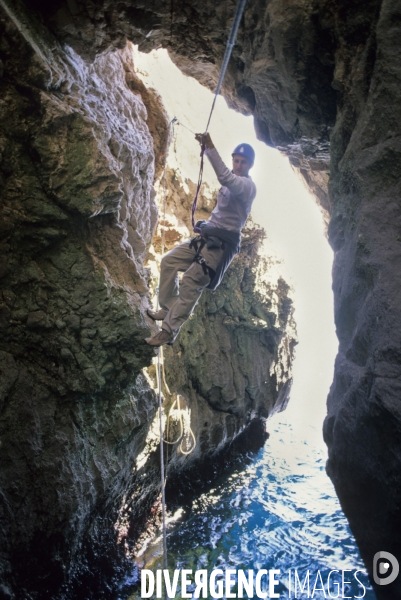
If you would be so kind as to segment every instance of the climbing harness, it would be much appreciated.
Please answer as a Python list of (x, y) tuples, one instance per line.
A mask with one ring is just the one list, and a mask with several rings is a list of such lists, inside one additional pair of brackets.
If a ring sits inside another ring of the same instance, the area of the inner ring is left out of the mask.
[[(169, 418), (175, 417), (174, 411), (177, 410), (180, 427), (180, 435), (174, 443), (164, 439), (163, 434), (162, 387), (162, 381), (171, 395), (165, 380), (164, 370), (163, 351), (161, 346), (158, 350), (157, 372), (160, 449), (161, 475), (162, 517), (163, 539), (163, 563), (164, 569), (168, 569), (167, 550), (165, 490), (164, 442), (171, 444), (180, 442), (179, 451), (184, 455), (190, 454), (196, 446), (196, 440), (191, 428), (191, 410), (187, 407), (182, 411), (178, 397), (171, 407), (167, 421), (167, 439), (169, 434), (168, 427)], [(230, 35), (228, 40), (216, 90), (205, 132), (207, 133), (215, 106), (230, 58), (243, 12), (246, 4), (246, 0), (238, 0)], [(207, 241), (202, 236), (198, 236), (191, 241), (196, 252), (194, 261), (201, 265), (205, 273), (212, 277), (216, 272), (208, 266), (200, 253)], [(201, 157), (197, 188), (192, 207), (192, 225), (195, 232), (201, 234), (201, 229), (195, 225), (195, 214), (203, 176), (205, 144), (201, 143)], [(162, 177), (164, 191), (163, 198), (163, 218), (165, 224), (166, 218), (166, 160)], [(168, 126), (168, 132), (176, 124), (182, 126), (195, 135), (191, 130), (180, 122), (177, 118), (173, 117)], [(164, 225), (162, 231), (162, 255), (164, 254), (165, 236)], [(167, 152), (169, 144), (169, 134), (167, 140)], [(157, 302), (157, 310), (159, 310), (159, 296)], [(177, 402), (177, 409), (173, 408)]]
[(199, 264), (202, 268), (205, 275), (209, 275), (209, 276), (212, 281), (216, 274), (215, 270), (208, 266), (205, 259), (202, 255), (201, 252), (205, 245), (207, 245), (207, 241), (204, 237), (200, 236), (195, 236), (191, 241), (188, 248), (194, 248), (196, 253), (192, 261)]
[[(238, 2), (229, 38), (227, 44), (218, 82), (204, 135), (208, 132), (209, 127), (216, 102), (218, 96), (224, 79), (225, 74), (236, 38), (239, 26), (246, 3), (247, 0), (238, 0)], [(202, 183), (203, 176), (204, 160), (205, 144), (202, 142), (200, 157), (201, 157), (198, 181), (195, 196), (192, 207), (192, 227), (196, 233), (201, 233), (200, 229), (195, 224), (195, 214), (199, 195)]]

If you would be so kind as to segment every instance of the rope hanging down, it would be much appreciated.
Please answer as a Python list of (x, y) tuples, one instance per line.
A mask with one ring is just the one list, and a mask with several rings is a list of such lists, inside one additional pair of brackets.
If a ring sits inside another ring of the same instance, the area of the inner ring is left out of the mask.
[[(229, 38), (227, 44), (221, 68), (220, 75), (215, 93), (205, 132), (207, 134), (218, 95), (219, 95), (220, 91), (235, 42), (239, 26), (245, 7), (247, 0), (238, 0), (233, 22)], [(202, 144), (201, 149), (201, 161), (196, 192), (192, 207), (192, 227), (196, 233), (201, 233), (201, 230), (195, 226), (195, 214), (203, 176), (205, 144)]]
[[(165, 478), (163, 440), (162, 405), (162, 364), (163, 358), (161, 352), (161, 348), (159, 348), (157, 369), (158, 381), (159, 419), (160, 443), (161, 479), (162, 503), (163, 552), (163, 561), (164, 569), (168, 569), (167, 552), (166, 525), (165, 486)], [(205, 133), (207, 133), (215, 106), (217, 98), (219, 94), (235, 41), (239, 26), (246, 3), (246, 0), (238, 0), (230, 35), (227, 45), (214, 98), (208, 120)], [(195, 222), (194, 217), (197, 205), (198, 197), (202, 182), (204, 159), (205, 145), (202, 143), (201, 152), (201, 162), (196, 193), (192, 208), (192, 225), (196, 233), (201, 231), (195, 227)], [(164, 182), (164, 221), (166, 214), (166, 192), (165, 179), (166, 163), (164, 169), (162, 178)], [(190, 432), (193, 438), (193, 447), (188, 451), (182, 447), (180, 449), (183, 454), (189, 454), (193, 449), (196, 444), (196, 442), (191, 429)], [(178, 120), (175, 116), (169, 124), (168, 129), (173, 128), (175, 123), (179, 124)], [(164, 229), (162, 232), (162, 254), (164, 250)], [(169, 143), (169, 135), (167, 141), (167, 147)]]
[[(163, 568), (168, 569), (167, 544), (165, 486), (166, 482), (164, 452), (163, 442), (168, 442), (163, 437), (163, 430), (162, 385), (164, 384), (168, 394), (171, 395), (165, 379), (163, 348), (162, 346), (158, 348), (157, 367), (156, 373), (157, 377), (158, 399), (159, 426), (160, 448), (161, 478), (162, 518), (163, 558)], [(181, 410), (179, 401), (177, 397), (178, 409), (181, 427), (180, 438), (175, 441), (174, 444), (181, 440), (180, 451), (185, 455), (190, 454), (194, 449), (196, 445), (196, 440), (194, 435), (190, 426), (190, 410), (188, 415), (181, 414)], [(167, 161), (166, 159), (161, 180), (163, 184), (163, 225), (161, 235), (161, 254), (163, 257), (165, 245), (165, 234), (166, 212), (167, 196), (166, 173)], [(174, 124), (179, 123), (175, 116), (170, 122), (168, 126), (167, 144), (166, 157), (170, 143), (170, 132), (172, 129), (172, 137), (174, 140)], [(159, 295), (157, 295), (157, 310), (160, 310), (159, 299)]]
[[(159, 347), (158, 352), (157, 369), (158, 391), (159, 432), (160, 438), (160, 455), (161, 471), (160, 475), (161, 483), (162, 509), (162, 529), (163, 551), (163, 568), (168, 569), (167, 546), (166, 523), (165, 479), (164, 456), (163, 433), (162, 404), (162, 374), (163, 354), (162, 347)], [(166, 218), (166, 171), (167, 161), (166, 159), (162, 176), (164, 194), (163, 197), (163, 218), (165, 224)], [(177, 121), (175, 117), (170, 122), (168, 128), (168, 133), (166, 143), (167, 147), (166, 158), (170, 141), (170, 129), (172, 129), (174, 134), (174, 123)], [(164, 252), (165, 239), (164, 226), (162, 232), (162, 256)], [(157, 310), (159, 310), (159, 294), (157, 297)], [(164, 377), (164, 368), (163, 375)]]

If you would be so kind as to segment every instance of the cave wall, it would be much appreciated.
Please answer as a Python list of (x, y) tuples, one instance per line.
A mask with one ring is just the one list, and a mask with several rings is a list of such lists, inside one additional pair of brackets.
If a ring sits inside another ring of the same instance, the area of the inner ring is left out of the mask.
[[(325, 435), (329, 450), (328, 469), (370, 574), (374, 552), (387, 549), (401, 559), (401, 549), (397, 533), (400, 527), (400, 367), (400, 172), (400, 5), (396, 0), (343, 1), (291, 0), (248, 0), (223, 92), (230, 104), (241, 111), (253, 113), (259, 138), (284, 150), (299, 167), (324, 208), (332, 213), (328, 234), (336, 255), (333, 273), (336, 325), (340, 344), (334, 380), (329, 396)], [(26, 6), (41, 19), (61, 43), (67, 43), (87, 61), (109, 48), (124, 47), (126, 36), (144, 50), (163, 45), (169, 49), (178, 66), (212, 88), (215, 84), (235, 3), (130, 1), (93, 3), (86, 0), (48, 2), (26, 0)], [(400, 593), (398, 580), (393, 584), (376, 590), (379, 598), (398, 598)], [(326, 188), (330, 168), (329, 194)]]
[[(83, 554), (84, 540), (92, 539), (92, 553), (104, 535), (101, 520), (94, 524), (93, 513), (103, 513), (105, 529), (110, 537), (109, 509), (137, 486), (142, 474), (133, 472), (136, 457), (144, 446), (150, 420), (155, 411), (156, 399), (141, 371), (154, 355), (142, 342), (150, 329), (143, 315), (149, 300), (143, 262), (156, 222), (156, 207), (153, 199), (154, 151), (143, 100), (129, 90), (125, 74), (133, 68), (128, 51), (100, 57), (89, 66), (72, 50), (65, 52), (39, 28), (26, 29), (22, 36), (13, 21), (1, 15), (1, 56), (2, 62), (0, 130), (1, 160), (1, 283), (0, 420), (2, 505), (1, 590), (5, 597), (12, 597), (10, 585), (26, 598), (33, 581), (43, 581), (40, 598), (53, 597), (68, 572), (81, 570), (75, 556)], [(143, 493), (143, 512), (148, 508), (156, 491), (149, 485), (149, 501)]]
[[(47, 10), (59, 9), (67, 15), (62, 27), (72, 28), (64, 7), (2, 2), (0, 12), (0, 172), (1, 205), (0, 304), (0, 460), (1, 510), (0, 598), (97, 598), (114, 587), (126, 566), (124, 562), (159, 493), (158, 441), (153, 432), (157, 401), (150, 376), (143, 370), (151, 366), (155, 353), (142, 341), (154, 329), (146, 315), (152, 281), (145, 263), (157, 221), (154, 182), (164, 166), (167, 138), (166, 117), (159, 97), (145, 88), (135, 74), (131, 51), (121, 34), (111, 43), (105, 26), (105, 41), (93, 44), (91, 39), (69, 46), (47, 20)], [(294, 339), (291, 304), (285, 282), (273, 289), (262, 281), (259, 247), (261, 231), (249, 232), (243, 251), (218, 294), (201, 302), (199, 315), (183, 330), (180, 345), (166, 352), (170, 390), (185, 392), (196, 420), (194, 428), (199, 440), (195, 454), (187, 459), (175, 450), (171, 458), (171, 473), (189, 472), (231, 447), (233, 439), (250, 432), (245, 443), (264, 442), (264, 420), (271, 412), (284, 408), (288, 399)], [(217, 318), (222, 340), (213, 355), (213, 367), (221, 365), (220, 381), (210, 373), (210, 360), (198, 354), (215, 328)], [(173, 196), (189, 204), (190, 193), (185, 195), (175, 180)], [(242, 349), (239, 363), (232, 363), (228, 347)], [(196, 359), (203, 367), (196, 377), (189, 367)], [(196, 325), (199, 335), (190, 342), (190, 328)], [(205, 316), (212, 321), (207, 329), (199, 325)], [(251, 345), (259, 350), (258, 362), (252, 357)], [(257, 282), (261, 290), (256, 294), (251, 287)], [(228, 396), (225, 384), (232, 381)]]
[[(370, 573), (374, 554), (383, 549), (401, 559), (401, 543), (397, 532), (401, 526), (400, 496), (401, 492), (400, 462), (401, 458), (401, 379), (401, 315), (400, 280), (401, 274), (400, 149), (400, 107), (401, 75), (400, 60), (401, 8), (398, 2), (383, 2), (377, 8), (370, 36), (354, 57), (346, 54), (343, 58), (343, 93), (346, 100), (339, 110), (338, 121), (332, 135), (333, 163), (330, 190), (333, 206), (329, 235), (335, 254), (333, 273), (336, 324), (340, 347), (335, 367), (335, 377), (328, 399), (328, 412), (324, 432), (329, 449), (328, 473), (333, 481)], [(399, 576), (393, 584), (376, 588), (377, 598), (400, 598), (401, 584)]]
[[(223, 92), (230, 104), (240, 110), (253, 113), (259, 138), (284, 150), (299, 167), (324, 208), (331, 213), (329, 237), (335, 253), (333, 276), (336, 325), (340, 344), (333, 385), (328, 398), (328, 415), (324, 430), (329, 449), (328, 469), (370, 574), (374, 552), (387, 549), (401, 559), (401, 547), (396, 533), (400, 527), (400, 393), (400, 263), (399, 149), (400, 127), (400, 6), (398, 0), (322, 0), (248, 0)], [(162, 45), (170, 49), (173, 58), (182, 69), (213, 89), (216, 80), (235, 3), (155, 2), (103, 2), (99, 5), (80, 0), (66, 4), (61, 1), (56, 6), (29, 1), (60, 39), (70, 44), (88, 58), (109, 47), (122, 45), (126, 35), (144, 50)], [(378, 597), (393, 598), (401, 596), (398, 581), (387, 587), (376, 586)], [(331, 179), (327, 193), (328, 169)]]

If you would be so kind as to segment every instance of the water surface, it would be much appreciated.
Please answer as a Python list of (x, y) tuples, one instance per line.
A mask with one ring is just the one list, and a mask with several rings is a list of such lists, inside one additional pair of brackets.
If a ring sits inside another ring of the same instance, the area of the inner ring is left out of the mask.
[[(221, 477), (211, 489), (192, 502), (191, 506), (177, 512), (175, 519), (170, 520), (168, 530), (169, 569), (228, 569), (243, 570), (280, 569), (280, 584), (276, 589), (281, 598), (295, 597), (289, 594), (288, 571), (292, 569), (292, 587), (295, 568), (302, 583), (310, 570), (310, 597), (319, 599), (327, 597), (327, 577), (331, 570), (349, 570), (344, 579), (352, 582), (344, 585), (344, 597), (363, 597), (367, 600), (376, 600), (356, 545), (331, 483), (325, 472), (326, 450), (320, 442), (321, 434), (312, 424), (300, 428), (292, 426), (284, 415), (275, 416), (268, 424), (271, 435), (264, 448), (247, 464), (235, 468), (227, 478)], [(160, 538), (152, 541), (140, 560), (148, 563), (148, 568), (162, 568)], [(313, 597), (312, 590), (319, 572), (326, 589), (324, 593), (319, 580)], [(330, 580), (341, 582), (341, 573), (333, 573)], [(358, 584), (352, 573), (359, 569), (358, 578), (363, 585)], [(309, 594), (298, 592), (297, 597), (306, 599)], [(334, 598), (338, 588), (330, 586)]]

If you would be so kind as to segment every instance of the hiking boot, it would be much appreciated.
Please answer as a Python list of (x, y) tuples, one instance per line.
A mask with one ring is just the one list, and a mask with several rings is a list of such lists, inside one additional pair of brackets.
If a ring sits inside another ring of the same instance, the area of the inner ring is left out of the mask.
[(173, 340), (173, 336), (171, 333), (164, 329), (163, 328), (160, 332), (151, 338), (146, 338), (145, 341), (147, 344), (155, 347), (159, 347), (165, 344), (172, 344)]
[(164, 320), (164, 319), (166, 316), (168, 311), (162, 308), (157, 311), (154, 311), (150, 309), (147, 309), (147, 313), (150, 318), (155, 321), (158, 320)]

